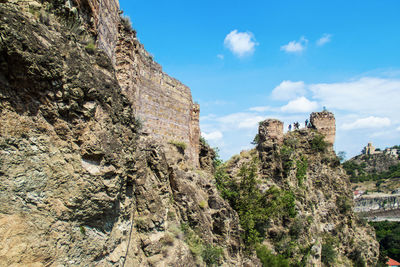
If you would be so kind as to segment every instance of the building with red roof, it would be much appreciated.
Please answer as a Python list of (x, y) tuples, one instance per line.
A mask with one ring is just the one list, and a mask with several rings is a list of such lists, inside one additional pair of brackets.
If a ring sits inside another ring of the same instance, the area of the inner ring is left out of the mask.
[(389, 259), (387, 263), (388, 266), (393, 267), (400, 267), (400, 263), (395, 260), (394, 260), (390, 258)]

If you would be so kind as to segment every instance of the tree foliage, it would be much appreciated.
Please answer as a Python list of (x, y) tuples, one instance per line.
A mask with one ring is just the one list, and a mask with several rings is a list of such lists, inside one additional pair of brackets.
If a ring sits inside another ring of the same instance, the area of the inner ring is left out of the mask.
[(380, 254), (384, 257), (380, 257), (380, 261), (384, 263), (386, 259), (385, 256), (388, 256), (396, 260), (400, 260), (400, 222), (390, 222), (384, 221), (382, 222), (371, 222), (370, 224), (375, 228), (377, 240), (379, 241), (380, 245)]
[(253, 248), (264, 239), (266, 229), (268, 225), (269, 218), (274, 217), (281, 217), (294, 218), (296, 215), (294, 194), (290, 191), (281, 190), (276, 187), (272, 187), (265, 192), (261, 192), (258, 187), (257, 168), (257, 160), (253, 159), (250, 163), (244, 164), (239, 171), (237, 179), (230, 177), (225, 171), (223, 166), (217, 169), (215, 177), (217, 185), (222, 197), (229, 201), (230, 205), (238, 212), (241, 225), (244, 231), (243, 239), (247, 248)]

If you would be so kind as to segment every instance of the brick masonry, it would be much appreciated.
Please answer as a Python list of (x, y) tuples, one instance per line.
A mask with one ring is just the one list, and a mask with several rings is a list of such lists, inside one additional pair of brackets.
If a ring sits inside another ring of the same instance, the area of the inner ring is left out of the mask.
[(259, 133), (260, 142), (262, 142), (270, 140), (274, 142), (281, 143), (283, 142), (283, 122), (280, 121), (276, 119), (268, 119), (261, 122), (260, 121), (259, 128)]
[(333, 145), (335, 141), (335, 133), (336, 131), (335, 118), (333, 113), (327, 111), (324, 111), (320, 112), (314, 112), (310, 114), (310, 122), (314, 129), (315, 128), (319, 132), (325, 136), (325, 141), (329, 143), (331, 145)]
[(199, 152), (199, 139), (200, 135), (199, 118), (200, 108), (198, 104), (193, 103), (191, 92), (189, 88), (177, 80), (164, 73), (160, 65), (153, 61), (152, 57), (144, 48), (137, 38), (136, 33), (125, 29), (121, 22), (118, 0), (74, 0), (78, 7), (89, 7), (91, 15), (94, 20), (94, 29), (97, 35), (97, 46), (105, 51), (112, 61), (116, 70), (116, 74), (123, 92), (133, 104), (136, 117), (143, 122), (143, 132), (162, 142), (176, 141), (183, 142), (188, 146), (185, 153), (194, 166), (199, 166), (198, 156)]

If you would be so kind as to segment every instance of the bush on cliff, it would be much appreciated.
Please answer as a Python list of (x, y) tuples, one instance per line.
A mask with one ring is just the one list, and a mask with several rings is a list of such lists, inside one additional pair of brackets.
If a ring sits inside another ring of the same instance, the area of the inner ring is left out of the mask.
[(294, 218), (296, 215), (294, 194), (290, 191), (281, 190), (276, 187), (270, 187), (266, 192), (261, 192), (258, 187), (257, 166), (257, 159), (253, 158), (250, 162), (242, 166), (236, 178), (232, 178), (226, 173), (223, 165), (217, 169), (215, 177), (218, 188), (222, 197), (227, 200), (234, 209), (238, 212), (241, 225), (244, 231), (243, 235), (243, 239), (247, 248), (252, 249), (264, 239), (268, 222), (271, 217), (280, 218)]
[(328, 146), (328, 145), (324, 140), (324, 136), (319, 134), (318, 134), (314, 136), (314, 138), (310, 141), (311, 149), (317, 152), (325, 152)]

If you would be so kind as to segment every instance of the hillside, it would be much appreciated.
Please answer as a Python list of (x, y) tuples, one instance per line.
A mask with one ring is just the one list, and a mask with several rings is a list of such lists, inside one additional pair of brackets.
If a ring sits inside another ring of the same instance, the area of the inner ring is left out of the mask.
[(343, 167), (350, 176), (351, 182), (354, 183), (368, 181), (373, 181), (384, 180), (390, 178), (395, 178), (400, 177), (400, 155), (397, 150), (398, 146), (391, 147), (384, 150), (377, 150), (377, 152), (374, 148), (372, 154), (370, 151), (366, 152), (367, 147), (362, 151), (366, 151), (365, 152), (352, 158), (349, 160), (343, 163)]
[(257, 148), (234, 157), (221, 167), (217, 175), (217, 184), (223, 196), (239, 214), (241, 224), (245, 231), (245, 244), (249, 247), (256, 247), (258, 254), (266, 266), (274, 260), (283, 262), (295, 266), (329, 265), (338, 266), (346, 266), (364, 264), (371, 266), (377, 261), (378, 249), (372, 228), (359, 221), (352, 211), (352, 196), (348, 179), (340, 165), (339, 160), (333, 151), (331, 144), (324, 141), (324, 137), (314, 129), (304, 129), (280, 135), (274, 120), (267, 120), (260, 124)]
[(352, 211), (351, 193), (348, 180), (332, 148), (335, 137), (335, 120), (333, 114), (325, 111), (312, 113), (310, 119), (313, 128), (296, 131), (283, 135), (283, 123), (266, 121), (260, 124), (258, 148), (234, 158), (221, 166), (216, 154), (200, 139), (199, 106), (193, 102), (189, 88), (163, 72), (138, 40), (128, 20), (120, 15), (118, 0), (75, 0), (23, 1), (0, 1), (0, 238), (0, 266), (273, 266), (329, 266), (374, 265), (378, 257), (378, 246), (372, 229), (359, 221)]

